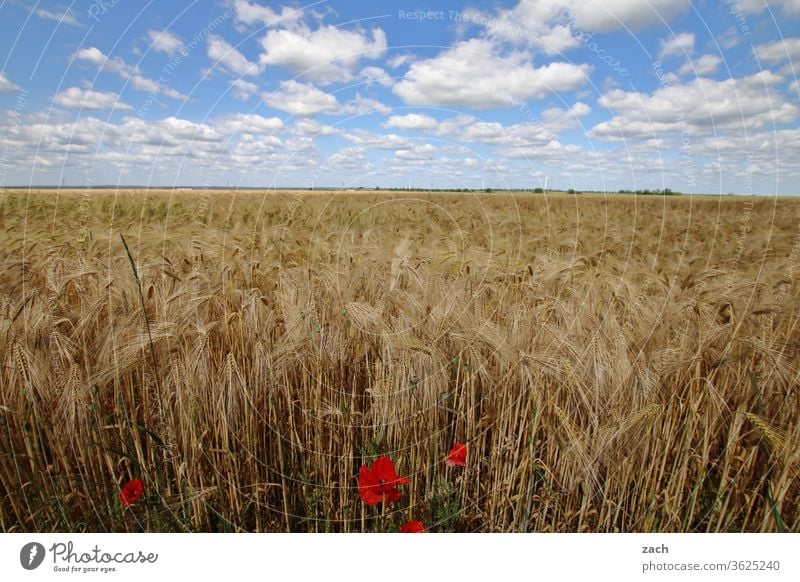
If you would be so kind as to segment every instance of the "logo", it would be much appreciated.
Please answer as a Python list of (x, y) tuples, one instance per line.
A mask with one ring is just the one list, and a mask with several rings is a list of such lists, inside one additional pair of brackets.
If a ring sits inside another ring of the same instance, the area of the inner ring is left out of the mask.
[(23, 546), (20, 552), (20, 562), (23, 568), (27, 570), (33, 570), (39, 567), (42, 563), (45, 557), (45, 547), (41, 544), (34, 541)]

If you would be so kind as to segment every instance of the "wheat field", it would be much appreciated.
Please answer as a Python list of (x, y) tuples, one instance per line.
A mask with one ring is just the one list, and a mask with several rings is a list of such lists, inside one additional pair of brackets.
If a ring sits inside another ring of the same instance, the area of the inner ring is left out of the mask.
[[(800, 532), (800, 283), (800, 202), (773, 198), (351, 192), (90, 191), (8, 191), (0, 193), (0, 523), (1, 531), (384, 531), (408, 519), (422, 520), (429, 531), (532, 532)], [(357, 482), (359, 467), (380, 455), (391, 456), (400, 474), (411, 479), (398, 503), (378, 509), (360, 503)], [(133, 477), (144, 482), (145, 498), (132, 507), (120, 507), (119, 488)], [(450, 468), (443, 461), (453, 441), (468, 445), (467, 467)]]

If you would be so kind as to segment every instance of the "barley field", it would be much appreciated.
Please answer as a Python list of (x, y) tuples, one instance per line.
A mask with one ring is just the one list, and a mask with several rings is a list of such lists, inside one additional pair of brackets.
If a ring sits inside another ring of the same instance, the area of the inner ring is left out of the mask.
[[(431, 532), (800, 532), (800, 200), (766, 198), (368, 192), (34, 191), (0, 192), (0, 528), (4, 531), (207, 531), (338, 532), (395, 531), (401, 523), (418, 519)], [(400, 501), (372, 507), (359, 498), (359, 467), (388, 456), (402, 477)], [(121, 503), (120, 488), (137, 478), (144, 485), (141, 500)], [(453, 442), (467, 445), (465, 466), (445, 463)]]

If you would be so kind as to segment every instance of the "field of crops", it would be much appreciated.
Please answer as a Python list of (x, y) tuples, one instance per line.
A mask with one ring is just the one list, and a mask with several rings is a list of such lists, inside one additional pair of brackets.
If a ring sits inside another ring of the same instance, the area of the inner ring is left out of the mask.
[[(800, 531), (800, 201), (742, 198), (344, 192), (6, 192), (0, 194), (0, 522), (1, 531), (394, 531), (408, 521), (421, 521), (427, 531), (610, 532)], [(408, 481), (375, 505), (365, 502), (358, 473), (384, 455)], [(445, 463), (455, 442), (466, 445), (466, 463)], [(140, 479), (142, 492), (121, 487)]]

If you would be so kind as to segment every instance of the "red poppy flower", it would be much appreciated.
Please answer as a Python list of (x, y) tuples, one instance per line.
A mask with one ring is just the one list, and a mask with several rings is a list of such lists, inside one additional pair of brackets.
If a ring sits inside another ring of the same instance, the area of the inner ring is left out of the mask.
[(374, 506), (381, 502), (392, 503), (400, 499), (401, 493), (394, 487), (411, 482), (408, 478), (398, 478), (394, 465), (389, 457), (383, 456), (374, 461), (370, 468), (363, 464), (358, 475), (359, 495), (364, 503), (370, 506)]
[(466, 466), (467, 446), (462, 443), (456, 443), (450, 451), (446, 460), (446, 465), (451, 467), (456, 466)]
[(425, 532), (424, 524), (420, 521), (410, 521), (404, 524), (400, 528), (400, 533), (421, 533)]
[(119, 496), (121, 504), (125, 507), (127, 507), (139, 500), (142, 496), (144, 492), (144, 489), (142, 481), (138, 479), (133, 479), (123, 486), (120, 491)]

